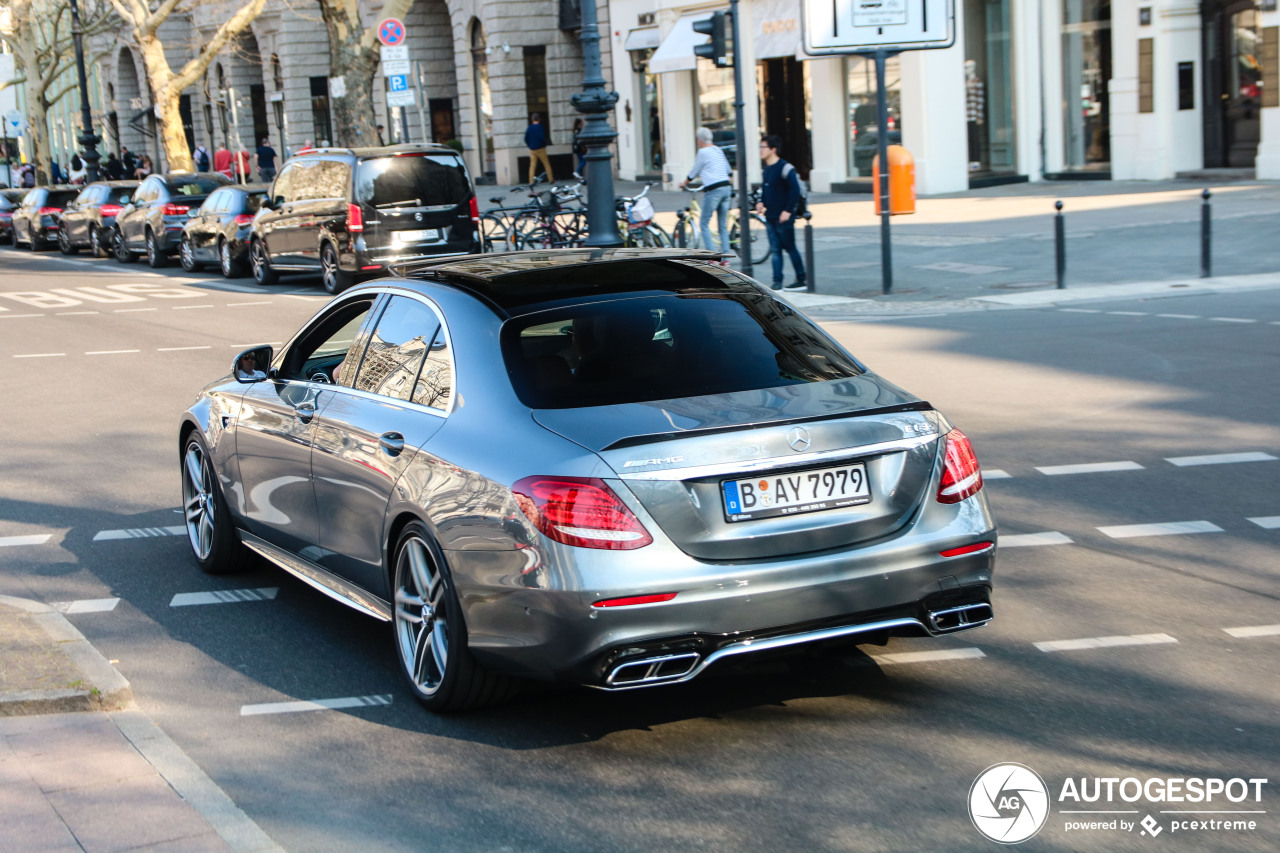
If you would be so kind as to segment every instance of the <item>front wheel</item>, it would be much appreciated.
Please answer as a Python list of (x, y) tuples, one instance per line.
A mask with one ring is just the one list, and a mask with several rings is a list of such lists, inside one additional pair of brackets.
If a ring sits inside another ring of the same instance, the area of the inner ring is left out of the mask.
[(242, 545), (234, 528), (230, 514), (218, 483), (206, 445), (198, 430), (193, 430), (184, 443), (181, 462), (181, 472), (185, 526), (195, 559), (203, 571), (210, 574), (223, 574), (244, 570), (250, 554)]
[(78, 250), (70, 241), (70, 237), (68, 232), (65, 227), (60, 228), (57, 240), (58, 248), (63, 255), (71, 255), (76, 254)]
[(395, 647), (401, 670), (419, 702), (432, 711), (460, 711), (505, 700), (515, 693), (516, 685), (510, 677), (489, 672), (477, 663), (467, 647), (467, 633), (460, 604), (441, 555), (423, 525), (412, 521), (400, 536), (394, 552), (394, 615), (393, 624)]
[(179, 254), (180, 264), (183, 270), (189, 273), (197, 272), (201, 270), (203, 265), (195, 259), (193, 247), (189, 236), (184, 234), (181, 239), (179, 247)]
[[(750, 256), (752, 265), (761, 265), (769, 258), (771, 251), (766, 230), (766, 222), (762, 216), (752, 213), (749, 240), (751, 248)], [(730, 247), (732, 252), (741, 258), (743, 254), (741, 247), (741, 234), (739, 222), (735, 219), (730, 230)]]
[(168, 265), (168, 255), (160, 248), (158, 240), (153, 231), (148, 231), (146, 237), (146, 253), (148, 263), (151, 268), (162, 268)]
[(134, 263), (139, 259), (130, 251), (125, 243), (122, 233), (117, 232), (114, 236), (113, 241), (113, 252), (116, 259), (119, 263), (126, 264), (130, 264)]
[(260, 240), (256, 240), (251, 243), (250, 255), (253, 277), (257, 285), (266, 286), (276, 283), (279, 275), (271, 268), (265, 245)]
[(339, 264), (338, 254), (332, 244), (326, 243), (321, 250), (322, 284), (327, 293), (338, 294), (352, 285), (353, 279), (351, 274), (342, 270)]

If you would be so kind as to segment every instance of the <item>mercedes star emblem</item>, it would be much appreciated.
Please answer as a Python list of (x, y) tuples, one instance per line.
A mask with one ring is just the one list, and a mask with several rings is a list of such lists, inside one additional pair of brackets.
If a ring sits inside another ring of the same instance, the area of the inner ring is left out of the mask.
[(811, 441), (808, 431), (801, 427), (794, 427), (789, 432), (787, 437), (788, 443), (792, 449), (798, 452), (802, 452), (809, 448)]

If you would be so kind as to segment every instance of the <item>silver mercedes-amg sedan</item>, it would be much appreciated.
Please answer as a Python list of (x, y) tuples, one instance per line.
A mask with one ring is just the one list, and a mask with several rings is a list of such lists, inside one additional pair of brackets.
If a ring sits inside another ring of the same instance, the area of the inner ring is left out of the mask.
[(391, 623), (395, 652), (414, 695), (431, 710), (459, 710), (507, 698), (521, 677), (564, 680), (615, 691), (689, 681), (724, 658), (842, 643), (885, 642), (889, 636), (944, 634), (988, 623), (996, 538), (977, 459), (967, 437), (931, 405), (877, 376), (785, 301), (701, 251), (597, 249), (545, 251), (449, 258), (409, 266), (336, 297), (279, 350), (264, 345), (237, 355), (230, 374), (205, 387), (180, 422), (180, 460), (186, 524), (195, 558), (208, 573), (233, 572), (255, 553), (362, 613)]

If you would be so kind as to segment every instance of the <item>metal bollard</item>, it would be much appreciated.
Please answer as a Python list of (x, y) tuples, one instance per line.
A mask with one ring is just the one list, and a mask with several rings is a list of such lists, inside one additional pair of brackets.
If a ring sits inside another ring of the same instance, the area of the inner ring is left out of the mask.
[(806, 220), (804, 234), (807, 292), (814, 293), (816, 289), (816, 269), (814, 261), (814, 252), (812, 228), (811, 222), (812, 212), (807, 209), (802, 217)]
[(1065, 246), (1065, 224), (1062, 212), (1063, 202), (1059, 199), (1055, 204), (1056, 213), (1055, 218), (1055, 257), (1057, 289), (1066, 289), (1065, 274), (1066, 267)]
[(1201, 224), (1201, 278), (1212, 277), (1211, 235), (1212, 237), (1210, 190), (1206, 187), (1202, 193)]
[(682, 249), (687, 247), (687, 229), (685, 226), (686, 214), (686, 210), (677, 210), (678, 226), (676, 230), (677, 233), (675, 242), (677, 247)]

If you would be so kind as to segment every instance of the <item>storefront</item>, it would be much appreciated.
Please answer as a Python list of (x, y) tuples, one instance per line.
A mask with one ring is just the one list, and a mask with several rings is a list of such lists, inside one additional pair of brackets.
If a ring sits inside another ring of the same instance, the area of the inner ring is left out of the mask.
[(1090, 170), (1106, 172), (1111, 168), (1110, 139), (1110, 99), (1109, 84), (1112, 78), (1111, 0), (1062, 0), (1061, 44), (1063, 85), (1062, 90), (1064, 145), (1063, 169), (1067, 172)]
[(1012, 66), (1011, 0), (964, 0), (963, 18), (964, 30), (964, 74), (967, 166), (972, 178), (1011, 175), (1017, 172), (1014, 115), (1014, 77)]

